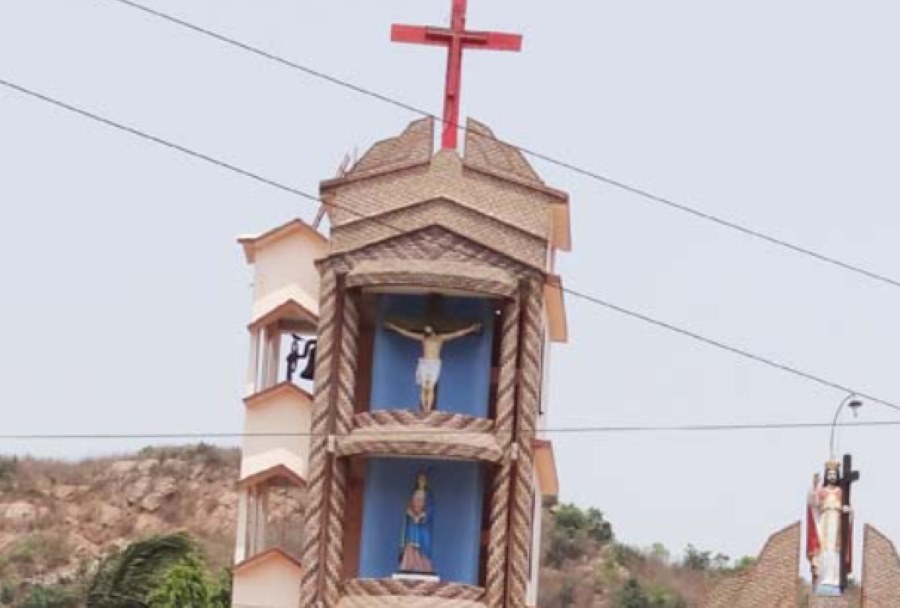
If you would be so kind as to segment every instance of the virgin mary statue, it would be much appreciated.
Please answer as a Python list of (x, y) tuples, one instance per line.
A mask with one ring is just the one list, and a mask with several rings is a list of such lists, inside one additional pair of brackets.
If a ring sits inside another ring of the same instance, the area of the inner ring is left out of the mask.
[(434, 570), (432, 559), (432, 541), (433, 509), (432, 498), (428, 485), (427, 476), (423, 473), (418, 473), (415, 488), (406, 507), (401, 541), (399, 570), (403, 574), (415, 574), (434, 575)]

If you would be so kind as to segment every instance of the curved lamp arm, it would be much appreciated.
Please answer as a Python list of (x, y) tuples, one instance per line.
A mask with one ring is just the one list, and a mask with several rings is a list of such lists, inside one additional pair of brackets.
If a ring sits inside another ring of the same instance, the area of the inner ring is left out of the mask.
[(835, 413), (831, 427), (830, 440), (830, 455), (831, 459), (835, 458), (834, 442), (835, 440), (835, 431), (839, 416), (845, 406), (849, 405), (855, 411), (858, 407), (862, 406), (862, 402), (858, 399), (856, 394), (849, 394), (842, 400)]

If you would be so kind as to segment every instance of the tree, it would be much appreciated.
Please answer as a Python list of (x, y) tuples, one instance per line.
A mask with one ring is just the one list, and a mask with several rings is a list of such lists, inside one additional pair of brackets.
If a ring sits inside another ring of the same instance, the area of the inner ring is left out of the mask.
[(651, 608), (650, 600), (637, 579), (629, 577), (620, 589), (616, 597), (616, 608)]
[(595, 508), (589, 508), (586, 513), (586, 519), (588, 536), (597, 542), (604, 543), (611, 541), (613, 537), (611, 524), (605, 520), (602, 512)]
[(744, 556), (736, 561), (732, 569), (735, 572), (742, 572), (753, 566), (756, 562), (756, 558), (751, 556)]
[(149, 604), (151, 608), (219, 608), (212, 600), (216, 591), (208, 579), (208, 575), (204, 566), (199, 560), (193, 557), (189, 557), (175, 564), (167, 570), (159, 584), (151, 593), (149, 597)]
[(12, 587), (4, 583), (0, 583), (0, 604), (7, 605), (11, 605), (15, 598), (15, 593)]
[(662, 564), (668, 564), (671, 558), (671, 554), (664, 544), (657, 542), (652, 545), (649, 550), (649, 556), (655, 561)]
[(590, 508), (584, 511), (572, 504), (561, 504), (555, 512), (555, 522), (557, 528), (567, 533), (570, 537), (574, 537), (578, 532), (584, 532), (590, 539), (600, 543), (611, 541), (613, 537), (611, 525), (604, 517), (602, 512), (595, 508)]
[(93, 575), (89, 577), (85, 592), (86, 603), (93, 608), (145, 608), (146, 599), (156, 587), (167, 570), (173, 565), (196, 553), (195, 545), (185, 533), (168, 535), (156, 536), (133, 543), (120, 552), (113, 553), (100, 561)]
[(702, 571), (709, 570), (712, 559), (710, 551), (700, 551), (690, 543), (686, 549), (682, 565), (686, 568), (693, 570)]
[(711, 559), (711, 567), (716, 570), (726, 570), (728, 567), (731, 560), (729, 556), (722, 553), (718, 553)]

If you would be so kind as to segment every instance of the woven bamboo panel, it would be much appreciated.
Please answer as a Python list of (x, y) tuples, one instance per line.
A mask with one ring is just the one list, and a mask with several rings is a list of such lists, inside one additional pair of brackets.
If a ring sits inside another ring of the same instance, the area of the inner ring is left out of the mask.
[[(342, 309), (343, 315), (340, 331), (341, 342), (338, 365), (336, 409), (333, 433), (339, 436), (349, 432), (354, 411), (354, 399), (360, 318), (357, 300), (345, 291)], [(332, 458), (331, 483), (329, 498), (327, 533), (325, 540), (325, 551), (324, 602), (326, 607), (331, 608), (337, 605), (340, 595), (339, 590), (343, 569), (343, 525), (347, 495), (347, 464)]]
[(329, 251), (333, 254), (358, 249), (397, 236), (398, 230), (410, 233), (432, 226), (441, 226), (468, 239), (538, 270), (545, 270), (549, 232), (539, 235), (533, 235), (475, 212), (446, 199), (435, 199), (406, 207), (380, 216), (377, 220), (367, 219), (332, 229)]
[[(353, 178), (322, 183), (322, 192), (335, 206), (330, 213), (334, 220), (332, 227), (341, 227), (368, 217), (378, 216), (434, 199), (447, 199), (507, 226), (541, 237), (548, 235), (552, 220), (550, 214), (551, 207), (567, 198), (564, 194), (518, 176), (512, 176), (507, 169), (467, 163), (477, 170), (467, 170), (456, 152), (444, 150), (437, 153), (428, 164), (415, 168), (406, 165), (394, 173), (386, 173), (361, 180)], [(483, 170), (499, 178), (487, 177)]]
[(470, 166), (498, 173), (536, 186), (543, 187), (544, 183), (528, 162), (523, 154), (516, 148), (499, 140), (487, 125), (468, 118), (466, 134), (465, 163)]
[[(343, 181), (352, 180), (403, 169), (407, 167), (430, 162), (432, 155), (433, 143), (433, 121), (429, 118), (423, 118), (409, 124), (400, 136), (383, 140), (373, 145), (359, 160), (346, 175)], [(342, 180), (334, 180), (331, 184), (337, 185)]]
[[(512, 468), (510, 460), (506, 456), (495, 476), (490, 497), (489, 540), (487, 548), (485, 605), (489, 608), (503, 608), (505, 600), (509, 523), (509, 510)], [(498, 378), (496, 417), (497, 436), (503, 450), (508, 450), (511, 444), (515, 410), (516, 376), (518, 360), (519, 327), (521, 303), (518, 298), (511, 301), (505, 306), (500, 341), (500, 366)]]
[(506, 581), (509, 523), (510, 485), (512, 468), (509, 458), (505, 458), (496, 474), (491, 490), (489, 524), (489, 540), (487, 548), (486, 575), (486, 586), (485, 603), (488, 608), (503, 608), (506, 592)]
[(363, 454), (374, 455), (407, 456), (426, 456), (465, 460), (478, 460), (497, 463), (502, 457), (503, 453), (493, 433), (465, 432), (442, 432), (428, 429), (412, 430), (402, 426), (368, 427), (371, 431), (367, 432), (359, 430), (351, 432), (348, 436), (337, 438), (337, 455), (348, 456)]
[(543, 304), (541, 286), (535, 282), (531, 282), (524, 297), (522, 316), (523, 333), (520, 355), (520, 366), (516, 437), (517, 445), (517, 458), (513, 465), (514, 493), (511, 504), (508, 564), (508, 590), (507, 605), (511, 608), (524, 608), (530, 571), (532, 533), (535, 494), (534, 485), (533, 447), (540, 397), (543, 336), (542, 312)]
[(491, 432), (494, 428), (494, 422), (487, 419), (449, 412), (433, 411), (428, 413), (410, 410), (385, 410), (356, 414), (353, 419), (353, 427), (360, 429), (371, 427), (389, 425), (404, 425), (408, 427), (419, 427), (478, 432)]
[(484, 594), (484, 588), (468, 585), (439, 581), (411, 581), (388, 579), (355, 579), (346, 582), (343, 587), (344, 596), (381, 596), (385, 595), (402, 596), (426, 596), (439, 598), (462, 599), (473, 601), (481, 601)]
[(366, 246), (359, 249), (329, 256), (320, 262), (320, 271), (350, 272), (363, 261), (387, 259), (405, 260), (445, 260), (479, 264), (499, 268), (519, 278), (543, 278), (544, 274), (538, 270), (438, 226), (433, 226), (407, 234), (396, 235), (383, 241)]
[(449, 260), (400, 260), (387, 258), (380, 260), (363, 260), (349, 274), (347, 283), (349, 287), (404, 287), (413, 286), (419, 289), (444, 289), (461, 290), (496, 297), (509, 297), (514, 296), (517, 284), (514, 277), (505, 270), (482, 264)]
[(517, 362), (519, 335), (520, 303), (517, 299), (510, 302), (505, 306), (501, 331), (501, 336), (497, 394), (496, 399), (496, 427), (499, 434), (505, 438), (500, 441), (508, 441), (508, 436), (512, 434), (514, 416)]
[(327, 441), (331, 423), (330, 406), (332, 390), (337, 378), (332, 378), (333, 359), (336, 350), (335, 337), (338, 292), (336, 274), (328, 271), (322, 276), (320, 284), (320, 314), (315, 375), (314, 399), (311, 426), (312, 432), (309, 471), (307, 485), (307, 503), (305, 517), (304, 543), (300, 558), (303, 568), (301, 583), (301, 606), (314, 606), (319, 596), (320, 578), (324, 567), (320, 555), (324, 540), (323, 533), (324, 517), (326, 509), (326, 484), (330, 471)]
[(455, 599), (435, 597), (411, 596), (345, 596), (340, 601), (337, 608), (485, 608), (484, 603), (463, 599)]

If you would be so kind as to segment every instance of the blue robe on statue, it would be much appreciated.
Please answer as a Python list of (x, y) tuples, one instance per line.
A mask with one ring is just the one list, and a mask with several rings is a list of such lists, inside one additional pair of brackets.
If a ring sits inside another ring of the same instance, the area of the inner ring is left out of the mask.
[[(433, 507), (430, 492), (423, 490), (417, 490), (410, 501), (405, 514), (401, 542), (400, 571), (405, 573), (434, 574), (432, 541)], [(424, 505), (416, 504), (416, 493), (424, 493)]]

